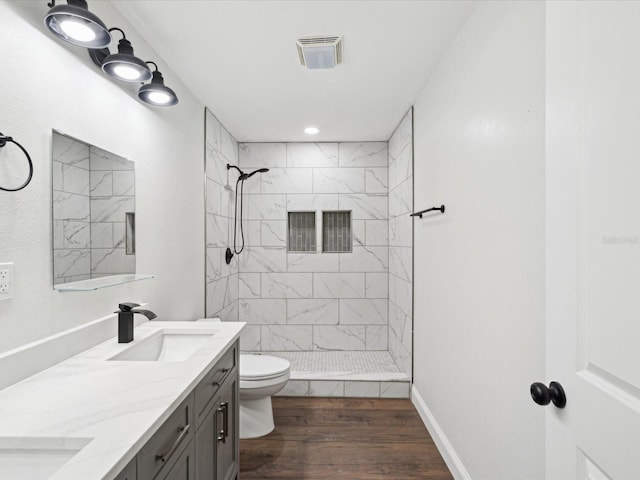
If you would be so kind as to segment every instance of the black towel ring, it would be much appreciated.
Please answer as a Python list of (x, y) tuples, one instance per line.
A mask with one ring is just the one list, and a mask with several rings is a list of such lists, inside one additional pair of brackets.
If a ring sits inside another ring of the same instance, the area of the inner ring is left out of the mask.
[(25, 155), (27, 159), (29, 167), (29, 174), (27, 180), (20, 186), (16, 188), (5, 188), (0, 186), (0, 190), (11, 192), (19, 191), (27, 186), (30, 182), (32, 178), (33, 174), (33, 164), (31, 159), (28, 153), (25, 148), (11, 137), (5, 136), (0, 132), (0, 148), (4, 147), (8, 141), (9, 142), (13, 143), (20, 148)]

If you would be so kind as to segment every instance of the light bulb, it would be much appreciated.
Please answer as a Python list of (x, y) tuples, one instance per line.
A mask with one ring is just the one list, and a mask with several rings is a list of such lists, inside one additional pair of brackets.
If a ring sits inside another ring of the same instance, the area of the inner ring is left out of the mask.
[(306, 134), (313, 135), (319, 133), (319, 129), (316, 127), (308, 127), (304, 129), (304, 131)]
[(140, 72), (136, 69), (129, 66), (125, 64), (121, 65), (118, 65), (113, 68), (113, 72), (119, 77), (123, 79), (130, 80), (134, 80), (140, 78)]
[(73, 20), (65, 20), (60, 23), (60, 27), (63, 32), (68, 36), (76, 40), (84, 42), (88, 42), (93, 40), (97, 37), (94, 31), (84, 23)]
[(165, 104), (169, 102), (171, 98), (167, 93), (163, 92), (155, 91), (151, 91), (148, 95), (149, 100), (154, 103), (159, 104)]

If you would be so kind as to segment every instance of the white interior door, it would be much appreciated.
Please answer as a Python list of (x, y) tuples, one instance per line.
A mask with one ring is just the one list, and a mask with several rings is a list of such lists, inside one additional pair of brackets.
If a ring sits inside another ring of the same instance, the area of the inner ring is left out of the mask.
[(546, 157), (547, 179), (547, 244), (546, 381), (560, 381), (566, 393), (567, 403), (563, 410), (547, 405), (546, 427), (547, 479), (640, 479), (640, 1), (569, 2), (548, 1), (547, 5), (547, 148)]

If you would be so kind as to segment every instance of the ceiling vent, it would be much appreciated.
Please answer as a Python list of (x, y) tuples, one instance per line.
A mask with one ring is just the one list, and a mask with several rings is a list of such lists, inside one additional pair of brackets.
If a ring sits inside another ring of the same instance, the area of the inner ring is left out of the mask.
[(339, 36), (314, 36), (310, 37), (304, 37), (297, 40), (297, 47), (300, 63), (310, 69), (325, 69), (332, 68), (342, 62), (342, 47), (343, 39)]

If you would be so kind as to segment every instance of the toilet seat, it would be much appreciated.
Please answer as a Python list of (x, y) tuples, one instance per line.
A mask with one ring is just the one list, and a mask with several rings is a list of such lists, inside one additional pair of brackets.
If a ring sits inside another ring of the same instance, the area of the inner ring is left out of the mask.
[(247, 354), (240, 354), (240, 372), (239, 374), (241, 382), (246, 381), (257, 381), (273, 379), (288, 374), (290, 367), (290, 362), (284, 359), (267, 355)]

